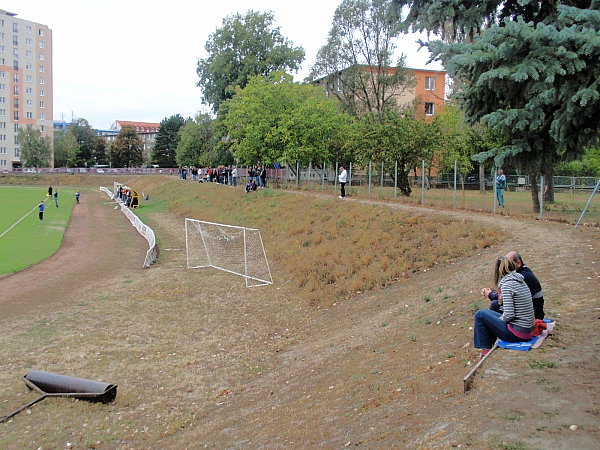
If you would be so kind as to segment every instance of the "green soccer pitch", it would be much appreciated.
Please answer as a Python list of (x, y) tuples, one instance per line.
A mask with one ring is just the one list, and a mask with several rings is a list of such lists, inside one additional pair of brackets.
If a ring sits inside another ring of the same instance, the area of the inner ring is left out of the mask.
[[(47, 187), (1, 186), (0, 194), (0, 275), (12, 273), (28, 267), (53, 255), (60, 247), (75, 201), (74, 197), (75, 191), (71, 189), (58, 189), (59, 208), (56, 208), (54, 199), (47, 196)], [(38, 217), (38, 204), (45, 199), (44, 221), (40, 221)]]

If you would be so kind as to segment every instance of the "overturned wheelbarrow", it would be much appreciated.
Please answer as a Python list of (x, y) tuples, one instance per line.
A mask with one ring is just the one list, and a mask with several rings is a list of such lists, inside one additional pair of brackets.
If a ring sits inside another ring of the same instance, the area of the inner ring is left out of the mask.
[(0, 423), (6, 421), (20, 412), (30, 407), (48, 397), (70, 397), (95, 402), (109, 403), (115, 399), (117, 391), (117, 385), (91, 380), (78, 378), (42, 371), (30, 371), (22, 378), (27, 387), (39, 393), (41, 396), (0, 419)]

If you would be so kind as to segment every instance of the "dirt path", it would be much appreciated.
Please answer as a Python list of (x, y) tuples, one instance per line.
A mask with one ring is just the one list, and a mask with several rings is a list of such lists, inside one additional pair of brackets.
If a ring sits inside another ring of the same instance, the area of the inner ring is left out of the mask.
[[(62, 305), (77, 302), (78, 295), (85, 291), (94, 291), (101, 285), (112, 282), (124, 272), (141, 272), (146, 242), (132, 227), (120, 211), (114, 211), (106, 194), (96, 190), (84, 191), (81, 204), (75, 206), (60, 249), (50, 258), (13, 275), (0, 279), (0, 326), (7, 325), (17, 319), (54, 310)], [(114, 257), (119, 252), (119, 265)]]

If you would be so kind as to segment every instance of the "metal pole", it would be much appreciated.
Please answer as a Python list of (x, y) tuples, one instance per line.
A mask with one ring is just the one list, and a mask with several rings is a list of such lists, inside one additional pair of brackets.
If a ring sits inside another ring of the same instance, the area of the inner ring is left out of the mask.
[(396, 159), (395, 163), (395, 167), (394, 182), (394, 197), (397, 197), (397, 183), (398, 167), (398, 163)]
[(324, 191), (325, 176), (326, 166), (326, 162), (323, 163), (322, 181), (322, 191)]
[(334, 192), (338, 191), (337, 190), (338, 172), (339, 170), (338, 165), (338, 161), (336, 160), (335, 168), (334, 181)]
[(496, 186), (495, 177), (496, 172), (496, 168), (495, 165), (492, 169), (492, 174), (493, 194), (493, 198), (494, 196), (493, 203), (493, 213), (496, 213), (497, 190)]
[(456, 202), (457, 182), (457, 160), (455, 160), (454, 169), (454, 181), (453, 200), (453, 207), (456, 208)]
[(307, 187), (310, 189), (311, 176), (312, 162), (309, 162), (308, 169), (308, 176)]
[(425, 178), (425, 162), (426, 161), (422, 160), (422, 167), (421, 186), (421, 204), (424, 204), (424, 198)]
[(370, 159), (369, 163), (368, 174), (368, 189), (369, 195), (371, 192), (371, 168), (372, 164)]
[(575, 226), (575, 228), (577, 228), (587, 211), (592, 199), (596, 193), (599, 189), (600, 185), (600, 180), (599, 180), (596, 185), (590, 197), (587, 202), (585, 207), (583, 211)]
[(300, 178), (300, 169), (299, 162), (297, 162), (296, 173), (296, 186), (297, 190), (299, 188)]
[(350, 162), (349, 166), (349, 170), (348, 187), (348, 195), (350, 192), (350, 188), (352, 184), (352, 162)]
[(380, 186), (383, 187), (384, 183), (384, 164), (382, 160), (381, 167), (381, 181)]
[(540, 203), (540, 208), (539, 212), (540, 218), (541, 220), (543, 218), (544, 200), (544, 175), (540, 176), (540, 190), (541, 194)]

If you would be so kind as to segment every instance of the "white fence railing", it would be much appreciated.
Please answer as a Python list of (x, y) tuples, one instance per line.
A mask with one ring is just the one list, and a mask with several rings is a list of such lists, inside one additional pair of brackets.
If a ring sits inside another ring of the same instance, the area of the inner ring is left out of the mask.
[[(157, 260), (159, 253), (159, 249), (156, 240), (154, 231), (140, 220), (132, 211), (121, 202), (117, 201), (123, 214), (128, 218), (131, 223), (137, 230), (147, 241), (149, 245), (149, 250), (147, 251), (143, 267), (147, 268)], [(104, 192), (112, 199), (114, 199), (114, 195), (112, 191), (105, 187), (100, 187), (100, 190)]]

